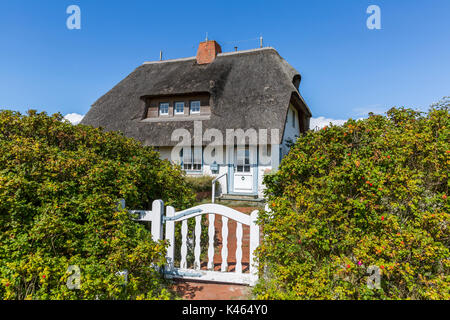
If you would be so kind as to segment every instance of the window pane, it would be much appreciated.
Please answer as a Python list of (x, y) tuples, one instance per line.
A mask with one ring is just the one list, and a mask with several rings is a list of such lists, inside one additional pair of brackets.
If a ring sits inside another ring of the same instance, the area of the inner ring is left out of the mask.
[(200, 113), (200, 101), (191, 101), (190, 104), (190, 112), (193, 113)]
[(250, 164), (249, 151), (248, 147), (246, 147), (245, 152), (245, 164), (248, 164), (246, 165)]
[(194, 153), (193, 151), (194, 157), (194, 162), (197, 163), (201, 163), (202, 161), (202, 148), (200, 147), (194, 147)]
[(238, 165), (242, 165), (245, 161), (245, 149), (241, 147), (238, 147), (236, 150), (236, 162)]
[(202, 166), (202, 147), (194, 147), (193, 150), (193, 170), (201, 170)]
[(160, 108), (159, 108), (161, 116), (162, 115), (168, 114), (169, 104), (170, 103), (160, 103)]
[(184, 147), (183, 150), (183, 162), (186, 163), (192, 163), (192, 151), (190, 147)]
[(175, 105), (175, 112), (176, 114), (180, 114), (184, 113), (184, 102), (176, 102)]
[(186, 170), (194, 170), (198, 171), (202, 170), (202, 147), (183, 147), (183, 151), (182, 155), (183, 161), (183, 169)]

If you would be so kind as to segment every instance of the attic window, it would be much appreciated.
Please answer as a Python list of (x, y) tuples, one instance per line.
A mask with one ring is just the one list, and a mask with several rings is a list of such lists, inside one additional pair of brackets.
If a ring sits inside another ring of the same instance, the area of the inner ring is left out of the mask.
[(174, 106), (175, 114), (184, 114), (184, 102), (175, 102), (175, 108)]
[(141, 98), (145, 103), (145, 112), (142, 121), (147, 122), (161, 122), (182, 121), (210, 119), (211, 113), (211, 109), (210, 94), (206, 92), (195, 92), (192, 93), (152, 96), (142, 96)]
[(190, 113), (192, 114), (196, 114), (200, 113), (200, 101), (191, 101), (190, 104)]
[(159, 114), (162, 115), (168, 115), (169, 113), (169, 103), (160, 103), (159, 110)]

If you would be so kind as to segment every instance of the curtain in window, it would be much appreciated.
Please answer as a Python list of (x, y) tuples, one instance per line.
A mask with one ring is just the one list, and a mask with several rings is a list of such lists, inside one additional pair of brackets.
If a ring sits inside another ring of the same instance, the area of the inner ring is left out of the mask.
[(201, 170), (202, 166), (202, 147), (194, 147), (193, 150), (193, 170)]
[(184, 147), (183, 150), (183, 169), (186, 170), (196, 170), (198, 171), (202, 169), (202, 147)]

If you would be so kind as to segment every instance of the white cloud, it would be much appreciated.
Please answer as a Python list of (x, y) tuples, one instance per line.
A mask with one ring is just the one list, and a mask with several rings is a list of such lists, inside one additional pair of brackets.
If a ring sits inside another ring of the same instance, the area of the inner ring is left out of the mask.
[(71, 113), (64, 116), (64, 119), (68, 120), (70, 122), (74, 125), (75, 125), (79, 124), (84, 117), (84, 115), (82, 115), (75, 113)]
[(319, 118), (311, 118), (310, 121), (310, 129), (313, 130), (320, 129), (326, 126), (329, 126), (331, 122), (333, 125), (337, 125), (339, 126), (344, 124), (347, 120), (340, 120), (322, 117), (317, 117)]

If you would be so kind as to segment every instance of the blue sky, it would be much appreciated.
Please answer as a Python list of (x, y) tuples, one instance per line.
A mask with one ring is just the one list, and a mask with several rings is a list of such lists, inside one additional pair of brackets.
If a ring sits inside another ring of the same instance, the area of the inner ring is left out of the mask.
[[(241, 50), (258, 47), (258, 37), (262, 34), (265, 44), (273, 47), (302, 74), (301, 92), (313, 113), (313, 117), (336, 119), (358, 118), (367, 115), (368, 111), (382, 112), (393, 106), (405, 106), (426, 110), (430, 104), (450, 93), (450, 0), (384, 0), (252, 1), (140, 1), (72, 0), (0, 1), (0, 108), (17, 110), (23, 112), (30, 108), (42, 111), (85, 114), (92, 103), (143, 62), (159, 59), (159, 51), (163, 50), (166, 59), (194, 56), (199, 42), (204, 40), (206, 33), (221, 44), (223, 51), (232, 51), (235, 45)], [(66, 8), (74, 3), (81, 8), (81, 30), (69, 30), (66, 26)], [(367, 7), (373, 4), (381, 8), (381, 30), (370, 30), (366, 27)]]

